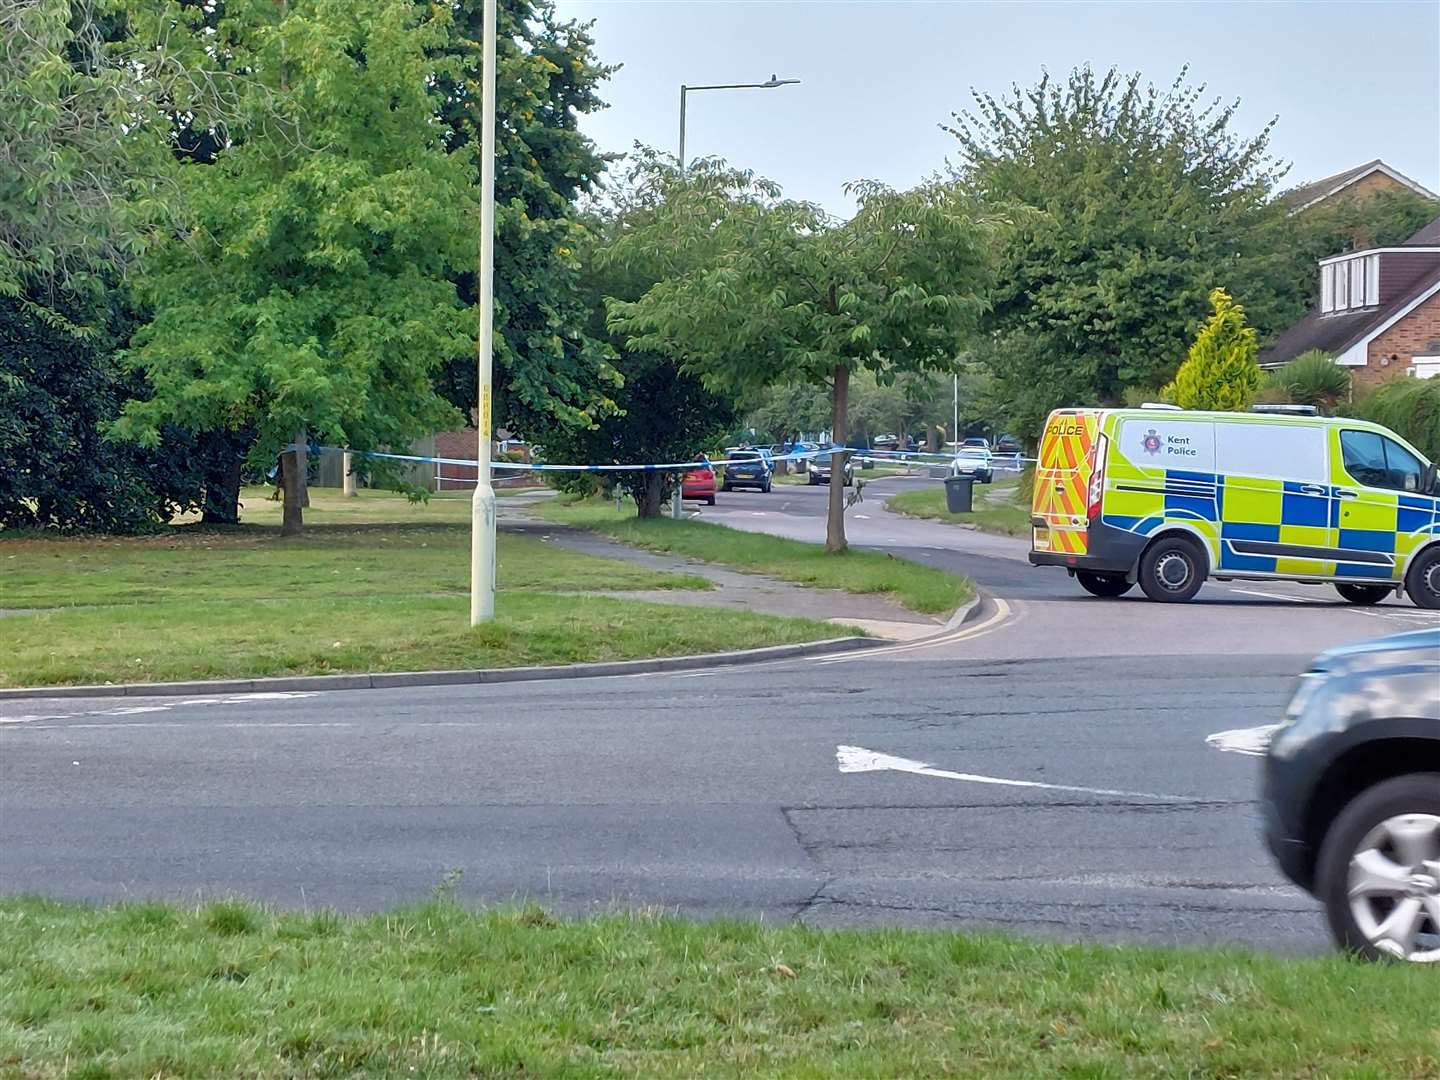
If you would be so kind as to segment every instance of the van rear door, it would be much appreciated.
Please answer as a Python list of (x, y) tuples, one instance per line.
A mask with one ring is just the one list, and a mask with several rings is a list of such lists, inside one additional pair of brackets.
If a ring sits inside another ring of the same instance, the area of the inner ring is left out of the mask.
[(1040, 447), (1032, 498), (1032, 547), (1038, 552), (1083, 555), (1088, 549), (1087, 493), (1093, 464), (1091, 454), (1102, 419), (1102, 411), (1074, 409), (1053, 411), (1047, 420)]

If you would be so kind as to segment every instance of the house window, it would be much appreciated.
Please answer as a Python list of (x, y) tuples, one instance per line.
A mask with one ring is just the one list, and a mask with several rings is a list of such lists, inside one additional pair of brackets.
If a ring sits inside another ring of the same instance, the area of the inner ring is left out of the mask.
[(1378, 305), (1379, 255), (1367, 255), (1327, 264), (1321, 267), (1321, 313), (1341, 312)]
[(1417, 378), (1440, 378), (1440, 355), (1435, 356), (1415, 356), (1412, 361), (1411, 374)]

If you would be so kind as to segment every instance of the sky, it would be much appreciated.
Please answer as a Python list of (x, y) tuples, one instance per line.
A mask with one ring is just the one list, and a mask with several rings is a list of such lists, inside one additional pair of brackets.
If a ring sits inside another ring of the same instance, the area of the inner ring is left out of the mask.
[(942, 170), (956, 143), (939, 126), (971, 104), (971, 89), (994, 94), (1034, 84), (1046, 70), (1059, 77), (1080, 65), (1141, 72), (1147, 81), (1167, 87), (1186, 63), (1193, 83), (1206, 83), (1211, 96), (1241, 100), (1235, 129), (1248, 136), (1278, 115), (1271, 151), (1293, 165), (1283, 184), (1291, 187), (1378, 158), (1432, 191), (1440, 192), (1440, 0), (1346, 0), (1342, 2), (1008, 2), (872, 0), (556, 0), (561, 17), (593, 20), (598, 58), (623, 65), (601, 91), (611, 108), (582, 119), (582, 129), (606, 151), (627, 151), (637, 141), (676, 152), (680, 84), (762, 82), (773, 74), (802, 83), (773, 89), (696, 92), (688, 95), (687, 157), (720, 156), (781, 184), (787, 196), (817, 202), (836, 214), (849, 214), (845, 182), (869, 178), (906, 188)]

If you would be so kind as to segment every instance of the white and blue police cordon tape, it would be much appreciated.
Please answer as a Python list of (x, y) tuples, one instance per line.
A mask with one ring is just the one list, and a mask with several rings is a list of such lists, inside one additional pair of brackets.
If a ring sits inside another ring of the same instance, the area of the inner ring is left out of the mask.
[[(754, 457), (739, 458), (705, 458), (687, 462), (622, 464), (612, 463), (578, 464), (559, 464), (492, 461), (491, 469), (528, 472), (559, 472), (582, 473), (678, 471), (754, 462)], [(881, 459), (898, 464), (913, 460), (918, 464), (924, 464), (920, 458), (930, 459), (938, 463), (951, 463), (957, 455), (924, 452), (882, 451), (846, 447), (811, 450), (769, 456), (769, 461), (808, 460), (831, 457), (836, 452)], [(425, 463), (473, 468), (478, 466), (476, 459), (466, 459), (372, 451), (350, 451), (354, 456), (415, 463)], [(994, 459), (998, 467), (1019, 469), (1020, 463), (1036, 459), (997, 454)], [(343, 448), (323, 446), (315, 448), (322, 452), (345, 452)]]

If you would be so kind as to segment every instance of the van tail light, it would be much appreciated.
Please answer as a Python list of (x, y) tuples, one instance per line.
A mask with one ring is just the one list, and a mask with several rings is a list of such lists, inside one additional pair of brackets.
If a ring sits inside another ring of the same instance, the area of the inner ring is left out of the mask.
[(1090, 456), (1090, 476), (1087, 494), (1087, 520), (1093, 522), (1099, 518), (1101, 513), (1108, 445), (1108, 437), (1100, 433), (1092, 445)]

